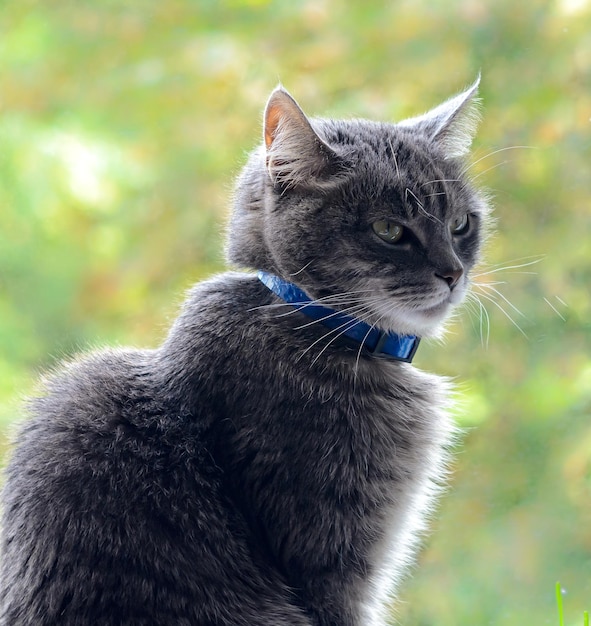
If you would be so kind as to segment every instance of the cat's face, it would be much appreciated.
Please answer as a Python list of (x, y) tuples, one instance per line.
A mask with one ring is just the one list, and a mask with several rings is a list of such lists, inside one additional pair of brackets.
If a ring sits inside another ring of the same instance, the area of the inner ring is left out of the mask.
[(382, 329), (423, 336), (437, 335), (453, 307), (461, 302), (468, 287), (469, 273), (478, 258), (487, 206), (467, 180), (462, 156), (472, 135), (459, 125), (465, 122), (475, 87), (424, 116), (398, 125), (362, 121), (308, 120), (286, 92), (274, 91), (266, 111), (265, 150), (257, 155), (263, 178), (259, 183), (259, 200), (237, 209), (234, 223), (239, 234), (256, 227), (258, 235), (249, 237), (255, 249), (263, 247), (249, 264), (274, 273), (294, 283), (328, 307), (339, 309)]

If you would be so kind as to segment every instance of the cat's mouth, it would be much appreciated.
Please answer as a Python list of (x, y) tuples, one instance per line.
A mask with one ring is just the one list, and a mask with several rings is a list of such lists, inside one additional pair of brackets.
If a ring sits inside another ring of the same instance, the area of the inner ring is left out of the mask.
[[(360, 293), (364, 295), (364, 302), (359, 308), (362, 313), (359, 317), (369, 324), (388, 332), (393, 332), (404, 335), (415, 335), (423, 337), (436, 337), (442, 335), (444, 322), (451, 314), (453, 309), (463, 301), (466, 293), (467, 282), (463, 281), (451, 290), (440, 286), (433, 288), (427, 285), (422, 289), (418, 289), (414, 295), (400, 294), (398, 290), (392, 290), (382, 284), (369, 282), (351, 290), (351, 294)], [(373, 287), (370, 297), (365, 296), (368, 286)], [(347, 308), (345, 312), (354, 311), (354, 305)]]
[(440, 336), (443, 331), (443, 323), (450, 315), (453, 309), (457, 307), (463, 301), (466, 291), (465, 287), (459, 286), (447, 294), (440, 300), (434, 303), (430, 302), (419, 305), (406, 313), (405, 317), (410, 326), (415, 325), (417, 334), (424, 336)]
[(425, 318), (438, 319), (447, 314), (452, 305), (451, 299), (447, 297), (447, 299), (434, 306), (430, 306), (426, 308), (417, 308), (416, 313)]
[[(425, 337), (439, 337), (443, 331), (443, 323), (450, 315), (453, 309), (462, 301), (465, 294), (465, 289), (459, 288), (444, 295), (439, 294), (439, 298), (434, 295), (422, 301), (411, 303), (404, 305), (399, 304), (393, 307), (388, 305), (380, 307), (382, 314), (377, 325), (389, 327), (386, 329), (403, 334), (413, 334)], [(389, 313), (383, 312), (386, 307)]]
[(456, 306), (462, 302), (464, 298), (466, 290), (463, 285), (459, 285), (444, 296), (440, 301), (433, 304), (430, 303), (426, 306), (418, 306), (416, 309), (416, 313), (427, 319), (440, 319), (448, 314), (452, 308)]

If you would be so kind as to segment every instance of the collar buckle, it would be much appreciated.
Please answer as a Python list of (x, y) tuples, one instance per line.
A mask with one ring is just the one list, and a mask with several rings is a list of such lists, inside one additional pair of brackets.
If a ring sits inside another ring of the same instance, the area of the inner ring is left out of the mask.
[[(420, 342), (420, 338), (415, 336), (399, 337), (399, 340), (409, 345), (406, 349), (406, 356), (402, 355), (403, 346), (401, 345), (400, 350), (395, 350), (395, 359), (400, 362), (411, 363), (418, 349)], [(367, 345), (364, 346), (367, 351), (375, 356), (387, 358), (392, 358), (393, 352), (389, 350), (384, 350), (388, 342), (392, 340), (392, 336), (389, 332), (381, 331), (379, 337), (374, 347), (373, 348)]]

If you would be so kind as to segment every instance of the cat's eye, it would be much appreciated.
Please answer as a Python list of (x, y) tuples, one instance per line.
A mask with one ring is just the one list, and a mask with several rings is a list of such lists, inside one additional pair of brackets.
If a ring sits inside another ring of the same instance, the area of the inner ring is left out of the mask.
[(470, 215), (466, 214), (462, 216), (454, 219), (451, 223), (451, 233), (454, 235), (460, 235), (464, 234), (469, 231), (470, 225), (470, 221), (469, 216)]
[(378, 237), (387, 243), (392, 244), (398, 243), (401, 239), (404, 233), (404, 228), (399, 224), (385, 220), (380, 220), (372, 224), (372, 229)]

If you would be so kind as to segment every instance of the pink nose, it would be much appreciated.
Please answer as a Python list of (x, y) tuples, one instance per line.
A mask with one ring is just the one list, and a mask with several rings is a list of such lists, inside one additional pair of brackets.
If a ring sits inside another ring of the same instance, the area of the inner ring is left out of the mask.
[(444, 280), (448, 283), (450, 290), (456, 286), (460, 279), (463, 274), (463, 269), (455, 269), (451, 270), (445, 270), (440, 273), (436, 273), (436, 276)]

